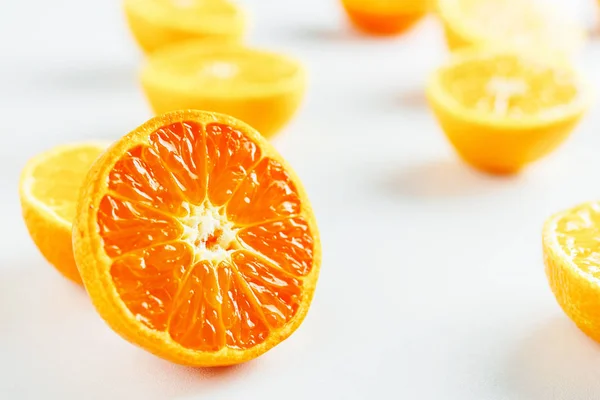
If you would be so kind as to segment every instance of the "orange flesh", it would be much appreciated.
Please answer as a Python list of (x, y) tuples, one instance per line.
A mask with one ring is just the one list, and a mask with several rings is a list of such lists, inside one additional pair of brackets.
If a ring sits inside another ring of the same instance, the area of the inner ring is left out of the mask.
[(195, 122), (185, 122), (164, 127), (151, 134), (148, 143), (133, 148), (118, 161), (109, 175), (108, 192), (101, 200), (98, 215), (98, 225), (106, 254), (113, 259), (110, 272), (119, 295), (135, 318), (150, 328), (168, 333), (172, 339), (187, 348), (205, 351), (216, 351), (226, 346), (239, 349), (250, 348), (266, 340), (270, 332), (283, 326), (294, 317), (302, 299), (303, 277), (311, 271), (313, 255), (313, 239), (308, 224), (301, 214), (301, 202), (290, 177), (280, 163), (262, 155), (258, 146), (243, 133), (223, 124), (212, 123), (205, 126)]
[(555, 229), (557, 240), (561, 247), (578, 268), (597, 279), (600, 279), (600, 250), (598, 246), (600, 242), (600, 208), (594, 203), (580, 206), (571, 211), (568, 216), (559, 220)]
[(550, 114), (560, 111), (561, 107), (570, 103), (575, 100), (578, 94), (577, 85), (574, 75), (567, 70), (534, 63), (530, 60), (525, 61), (517, 57), (499, 55), (492, 59), (474, 60), (449, 68), (441, 73), (441, 84), (455, 100), (465, 107), (488, 114), (513, 117), (532, 115)]

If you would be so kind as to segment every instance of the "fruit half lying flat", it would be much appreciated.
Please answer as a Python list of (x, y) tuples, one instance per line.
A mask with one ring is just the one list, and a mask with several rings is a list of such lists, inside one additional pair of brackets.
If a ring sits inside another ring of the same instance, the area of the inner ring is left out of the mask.
[(352, 24), (358, 29), (369, 34), (386, 36), (400, 34), (408, 30), (427, 14), (429, 0), (396, 0), (392, 1), (388, 0), (342, 0), (342, 4)]
[(156, 114), (182, 109), (196, 109), (224, 113), (240, 119), (249, 124), (265, 136), (270, 137), (279, 131), (293, 116), (301, 103), (305, 88), (305, 71), (299, 62), (283, 55), (236, 45), (208, 44), (204, 42), (189, 42), (184, 44), (169, 47), (155, 53), (149, 57), (141, 75), (142, 86), (153, 109)]
[(437, 0), (437, 10), (443, 24), (447, 43), (451, 50), (472, 46), (483, 48), (494, 48), (499, 47), (506, 48), (521, 47), (554, 52), (567, 57), (575, 55), (582, 45), (585, 39), (584, 29), (549, 4), (533, 0)]
[(546, 272), (550, 286), (559, 304), (567, 315), (582, 331), (595, 340), (600, 342), (600, 248), (598, 244), (600, 239), (600, 202), (588, 202), (559, 213), (546, 220), (543, 231), (543, 248)]
[(108, 147), (108, 143), (92, 142), (66, 145), (59, 146), (38, 155), (29, 160), (21, 174), (19, 190), (23, 217), (30, 235), (38, 248), (47, 261), (66, 277), (77, 283), (82, 283), (73, 255), (71, 234), (73, 221), (76, 213), (76, 203), (80, 188), (89, 169), (96, 158)]
[(118, 141), (95, 163), (83, 186), (73, 233), (75, 256), (84, 284), (98, 312), (114, 330), (128, 340), (163, 358), (186, 365), (207, 366), (237, 364), (258, 356), (288, 337), (302, 323), (311, 302), (320, 268), (320, 242), (313, 212), (300, 182), (286, 162), (261, 135), (245, 123), (220, 114), (197, 111), (179, 111), (155, 117)]
[(227, 0), (124, 0), (124, 8), (130, 30), (139, 45), (146, 53), (150, 53), (162, 47), (176, 43), (194, 39), (199, 39), (223, 42), (241, 42), (246, 29), (246, 16), (242, 9)]
[(587, 109), (588, 96), (576, 72), (564, 63), (559, 61), (534, 54), (508, 51), (487, 51), (469, 50), (456, 53), (449, 62), (438, 69), (430, 78), (427, 87), (428, 100), (445, 134), (458, 153), (466, 162), (479, 169), (493, 173), (515, 173), (527, 164), (549, 153), (566, 139)]

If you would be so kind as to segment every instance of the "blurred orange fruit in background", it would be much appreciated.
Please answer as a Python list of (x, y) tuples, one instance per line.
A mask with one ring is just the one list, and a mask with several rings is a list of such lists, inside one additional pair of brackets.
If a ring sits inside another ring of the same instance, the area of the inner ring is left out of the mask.
[(112, 145), (94, 164), (83, 185), (73, 229), (74, 254), (86, 289), (99, 314), (122, 337), (165, 359), (192, 366), (211, 366), (236, 364), (257, 357), (285, 339), (301, 324), (309, 308), (318, 278), (321, 258), (319, 235), (312, 208), (299, 180), (292, 170), (266, 139), (245, 123), (221, 114), (198, 111), (178, 111), (153, 118)]
[(409, 29), (425, 16), (429, 9), (429, 0), (342, 0), (342, 4), (347, 15), (354, 26), (358, 29), (366, 33), (376, 35), (394, 35), (403, 33)]
[(187, 42), (162, 49), (149, 56), (141, 74), (142, 86), (151, 106), (156, 114), (182, 109), (195, 109), (219, 112), (233, 116), (249, 124), (267, 137), (271, 137), (284, 127), (299, 108), (305, 91), (305, 70), (298, 61), (284, 55), (237, 45), (230, 45), (200, 42)]
[(434, 113), (447, 137), (458, 153), (466, 162), (479, 169), (493, 173), (516, 173), (525, 165), (540, 158), (553, 150), (566, 139), (587, 109), (588, 101), (587, 93), (575, 71), (565, 63), (536, 54), (504, 51), (481, 51), (475, 49), (455, 53), (450, 62), (437, 69), (427, 84), (427, 96)]
[(96, 158), (107, 148), (108, 144), (91, 142), (57, 146), (34, 157), (28, 161), (21, 174), (19, 190), (23, 217), (29, 233), (38, 248), (47, 261), (66, 277), (77, 283), (82, 283), (74, 259), (72, 247), (72, 222), (75, 218), (76, 204), (80, 188), (89, 169)]
[(600, 270), (598, 266), (600, 262), (600, 254), (597, 241), (600, 237), (600, 202), (589, 202), (558, 213), (547, 220), (543, 230), (543, 250), (547, 276), (551, 289), (559, 304), (567, 315), (582, 331), (595, 340), (600, 342)]
[(573, 56), (580, 48), (585, 38), (584, 28), (547, 3), (542, 4), (534, 0), (437, 0), (437, 12), (443, 23), (446, 41), (451, 51), (468, 46), (475, 46), (485, 48), (495, 47), (510, 48), (516, 47), (523, 48), (532, 48), (538, 51), (546, 50), (567, 57)]
[(226, 0), (124, 0), (124, 9), (131, 32), (141, 48), (146, 52), (151, 52), (166, 45), (193, 39), (208, 39), (226, 42), (241, 42), (246, 29), (246, 15), (240, 7)]

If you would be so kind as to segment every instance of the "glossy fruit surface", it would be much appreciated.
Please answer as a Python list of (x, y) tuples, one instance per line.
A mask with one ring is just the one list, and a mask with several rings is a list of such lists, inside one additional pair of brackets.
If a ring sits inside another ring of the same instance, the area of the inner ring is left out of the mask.
[(117, 142), (95, 163), (85, 181), (80, 199), (73, 234), (75, 257), (86, 288), (99, 313), (114, 330), (128, 340), (163, 358), (182, 364), (197, 366), (229, 365), (247, 361), (265, 352), (286, 338), (301, 324), (311, 303), (320, 268), (320, 242), (313, 212), (300, 182), (289, 166), (267, 141), (251, 127), (233, 118), (220, 114), (197, 111), (178, 111), (153, 118)]

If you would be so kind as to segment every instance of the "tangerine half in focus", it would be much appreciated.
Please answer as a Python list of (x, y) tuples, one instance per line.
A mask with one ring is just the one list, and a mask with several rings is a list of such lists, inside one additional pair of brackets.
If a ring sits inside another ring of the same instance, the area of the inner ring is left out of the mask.
[(73, 232), (74, 253), (82, 279), (95, 307), (108, 324), (124, 338), (159, 356), (177, 363), (194, 366), (232, 365), (257, 357), (285, 339), (301, 324), (309, 308), (319, 273), (321, 251), (317, 227), (311, 207), (299, 180), (285, 161), (261, 135), (248, 125), (225, 115), (200, 111), (177, 111), (153, 118), (118, 141), (94, 164), (83, 185)]
[(372, 35), (379, 35), (384, 36), (401, 34), (414, 26), (427, 13), (429, 0), (342, 0), (342, 5), (352, 24), (359, 30)]

